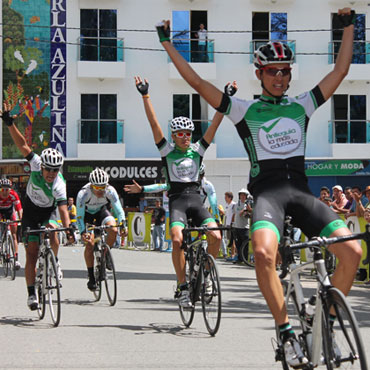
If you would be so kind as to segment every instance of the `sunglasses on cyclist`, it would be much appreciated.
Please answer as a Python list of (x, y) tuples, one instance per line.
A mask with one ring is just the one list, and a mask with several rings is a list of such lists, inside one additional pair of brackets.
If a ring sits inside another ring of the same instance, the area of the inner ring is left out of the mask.
[(3, 192), (10, 191), (10, 188), (6, 187), (2, 187), (1, 189), (0, 187), (0, 191)]
[(260, 69), (264, 71), (265, 71), (268, 76), (274, 77), (279, 73), (281, 73), (282, 76), (286, 76), (290, 75), (291, 71), (291, 68), (289, 67), (278, 69), (280, 68), (270, 67), (264, 67)]
[(56, 173), (59, 172), (59, 168), (53, 168), (45, 166), (42, 166), (42, 168), (48, 172)]
[(175, 137), (180, 138), (185, 138), (183, 137), (191, 138), (192, 134), (191, 132), (175, 132), (174, 135)]
[(106, 189), (106, 185), (99, 186), (97, 185), (92, 185), (92, 188), (95, 190), (104, 190)]

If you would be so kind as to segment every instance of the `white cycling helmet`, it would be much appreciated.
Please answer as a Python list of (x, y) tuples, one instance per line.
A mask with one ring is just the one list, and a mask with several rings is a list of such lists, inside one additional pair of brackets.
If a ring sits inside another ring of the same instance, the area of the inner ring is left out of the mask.
[(204, 163), (202, 163), (199, 169), (199, 173), (200, 175), (204, 175), (205, 173), (205, 169), (206, 167)]
[(194, 123), (190, 119), (186, 117), (181, 116), (173, 119), (172, 120), (170, 125), (171, 133), (183, 130), (187, 130), (194, 131)]
[(48, 148), (43, 150), (40, 156), (42, 163), (43, 166), (56, 169), (60, 168), (63, 164), (64, 159), (63, 158), (62, 154), (57, 150), (52, 148)]
[(102, 186), (107, 185), (109, 181), (109, 177), (107, 173), (103, 170), (99, 168), (96, 168), (90, 173), (89, 180), (92, 185)]
[(245, 194), (248, 196), (250, 194), (248, 190), (245, 188), (243, 188), (239, 190), (238, 194), (244, 193)]
[(294, 61), (294, 53), (286, 43), (278, 42), (268, 42), (268, 43), (259, 47), (254, 53), (254, 64), (257, 68), (261, 68), (269, 64), (276, 63), (287, 63), (292, 64)]

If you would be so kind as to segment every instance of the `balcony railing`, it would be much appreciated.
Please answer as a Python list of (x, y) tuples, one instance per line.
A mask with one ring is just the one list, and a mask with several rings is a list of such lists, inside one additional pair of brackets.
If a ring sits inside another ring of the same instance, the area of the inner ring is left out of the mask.
[[(250, 43), (250, 63), (253, 63), (254, 53), (260, 46), (265, 44), (271, 41), (276, 41), (281, 42), (286, 44), (290, 47), (294, 54), (295, 56), (296, 46), (296, 41), (294, 40), (270, 40), (264, 39), (266, 40), (255, 39), (257, 40), (252, 40)], [(294, 64), (296, 61), (296, 57), (294, 57)]]
[(78, 43), (79, 49), (78, 53), (80, 61), (93, 61), (116, 62), (124, 62), (124, 55), (123, 51), (124, 43), (124, 38), (100, 37), (88, 37), (80, 36), (78, 39)]
[(78, 122), (78, 143), (85, 144), (120, 144), (124, 143), (124, 120), (120, 120), (102, 119), (98, 120), (92, 119), (79, 119)]
[[(370, 64), (370, 42), (361, 40), (355, 40), (353, 46), (353, 51), (352, 64)], [(331, 64), (335, 63), (339, 50), (342, 41), (333, 41), (329, 42), (328, 51), (329, 56), (328, 63)]]
[[(199, 139), (203, 137), (206, 131), (212, 122), (208, 120), (192, 120), (194, 124), (195, 128), (193, 132), (192, 139), (192, 143), (196, 143)], [(168, 140), (172, 142), (170, 126), (171, 120), (169, 120), (168, 127)], [(212, 142), (214, 143), (214, 139)]]
[(366, 120), (358, 120), (353, 119), (349, 120), (339, 120), (329, 121), (328, 130), (329, 128), (329, 143), (370, 143), (370, 121)]
[[(215, 61), (214, 49), (215, 45), (215, 41), (212, 39), (207, 39), (206, 45), (198, 45), (198, 39), (178, 38), (173, 38), (172, 42), (174, 46), (177, 50), (188, 62), (195, 63), (214, 63)], [(168, 58), (168, 62), (171, 62), (170, 58)]]

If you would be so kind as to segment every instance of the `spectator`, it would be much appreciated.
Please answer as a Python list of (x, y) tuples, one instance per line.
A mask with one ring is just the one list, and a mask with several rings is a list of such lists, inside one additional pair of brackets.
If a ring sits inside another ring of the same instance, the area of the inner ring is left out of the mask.
[(195, 36), (198, 40), (198, 51), (196, 59), (196, 61), (201, 62), (208, 62), (207, 53), (207, 29), (206, 31), (205, 26), (202, 22), (199, 26), (199, 30), (195, 33)]
[[(154, 226), (152, 235), (154, 244), (154, 250), (157, 251), (163, 251), (165, 227), (165, 209), (161, 206), (161, 202), (158, 198), (155, 203), (155, 207), (153, 211), (153, 215), (152, 217), (154, 222)], [(159, 240), (159, 245), (158, 243)]]
[(364, 212), (364, 218), (367, 223), (370, 223), (370, 209), (365, 209)]
[(335, 209), (336, 213), (343, 214), (347, 215), (346, 214), (350, 213), (350, 210), (352, 205), (354, 201), (352, 194), (352, 188), (350, 187), (346, 187), (344, 193), (346, 200), (346, 205), (345, 203), (344, 207)]
[(235, 244), (237, 252), (237, 257), (234, 262), (243, 262), (241, 254), (241, 247), (244, 240), (249, 240), (249, 221), (251, 216), (252, 210), (250, 203), (247, 203), (247, 199), (250, 194), (248, 190), (243, 188), (238, 191), (239, 199), (235, 206), (233, 210), (235, 222), (234, 223), (234, 232)]
[(68, 203), (67, 208), (71, 222), (71, 225), (76, 226), (77, 224), (76, 218), (77, 214), (76, 206), (74, 205), (74, 201), (73, 197), (69, 197), (68, 199)]
[(348, 213), (344, 214), (346, 219), (352, 216), (356, 216), (357, 203), (360, 202), (363, 204), (366, 204), (366, 200), (362, 199), (364, 198), (362, 195), (362, 191), (360, 187), (356, 185), (357, 186), (353, 186), (351, 190), (353, 201)]
[[(325, 203), (326, 203), (329, 201), (325, 198), (330, 198), (330, 191), (328, 187), (324, 186), (320, 188), (320, 195), (318, 199)], [(329, 200), (332, 201), (332, 199)]]
[[(225, 195), (225, 200), (226, 204), (225, 209), (225, 219), (224, 217), (225, 226), (227, 226), (231, 227), (234, 220), (234, 216), (233, 211), (234, 208), (236, 203), (233, 199), (233, 193), (231, 192), (226, 192)], [(231, 257), (226, 260), (232, 261), (236, 261), (237, 259), (234, 243), (234, 238), (231, 229), (226, 231), (225, 235), (227, 240), (228, 240), (227, 248), (231, 246)]]
[(367, 200), (366, 204), (364, 206), (363, 203), (362, 204), (361, 199), (357, 201), (357, 197), (356, 200), (356, 215), (359, 217), (364, 217), (364, 213), (365, 209), (370, 209), (370, 186), (366, 186), (365, 190), (361, 193), (366, 196)]
[(147, 200), (144, 198), (146, 197), (142, 194), (141, 193), (139, 200), (139, 212), (145, 212), (146, 214), (147, 210), (147, 205), (148, 207)]
[(339, 209), (343, 209), (347, 202), (347, 200), (345, 196), (343, 193), (343, 189), (340, 185), (336, 185), (332, 188), (333, 192), (333, 199), (334, 199), (331, 203), (332, 208), (335, 213), (339, 213)]

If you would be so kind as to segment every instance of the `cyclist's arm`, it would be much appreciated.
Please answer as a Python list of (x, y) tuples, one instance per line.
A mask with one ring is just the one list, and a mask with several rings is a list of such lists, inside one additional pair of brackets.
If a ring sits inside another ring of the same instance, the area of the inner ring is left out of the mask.
[[(326, 102), (333, 94), (347, 74), (351, 63), (353, 51), (353, 44), (354, 26), (352, 23), (351, 25), (344, 27), (341, 45), (340, 48), (333, 71), (330, 72), (318, 85)], [(344, 12), (346, 14), (350, 13), (350, 8), (346, 8), (338, 11), (338, 15)]]
[(207, 129), (203, 137), (208, 144), (210, 144), (212, 141), (216, 133), (216, 132), (224, 117), (224, 116), (222, 113), (218, 112), (216, 112), (212, 120), (212, 122), (210, 126)]
[(76, 199), (77, 217), (77, 226), (81, 235), (85, 232), (85, 224), (84, 220), (85, 216), (85, 193), (84, 189), (83, 189), (79, 191), (79, 192)]
[(207, 184), (207, 186), (205, 186), (205, 190), (207, 194), (208, 199), (212, 212), (213, 217), (218, 220), (220, 220), (220, 216), (219, 211), (217, 204), (217, 198), (215, 189), (213, 185), (213, 184), (208, 181)]
[[(175, 48), (170, 41), (162, 41), (162, 45), (167, 52), (172, 61), (182, 77), (188, 82), (188, 84), (196, 90), (212, 107), (217, 108), (220, 106), (223, 97), (223, 93), (217, 88), (213, 85), (207, 81), (201, 78), (190, 66), (187, 62), (180, 54)], [(169, 28), (170, 22), (166, 21), (163, 26), (166, 31)], [(158, 32), (160, 32), (159, 27), (157, 25)]]
[(23, 157), (27, 157), (32, 151), (30, 147), (28, 145), (25, 138), (24, 137), (15, 125), (14, 122), (12, 126), (8, 126), (9, 132), (14, 142), (14, 143), (20, 151), (23, 156)]
[(156, 184), (146, 185), (142, 187), (142, 192), (145, 193), (156, 193), (166, 191), (168, 190), (168, 184), (166, 183), (158, 183), (160, 184)]
[(122, 207), (117, 191), (112, 187), (111, 191), (108, 196), (108, 198), (110, 201), (117, 219), (118, 224), (121, 224), (124, 220), (125, 222), (125, 213)]
[(70, 225), (70, 220), (69, 213), (67, 207), (67, 203), (65, 202), (66, 203), (61, 203), (58, 205), (58, 209), (60, 214), (61, 220), (64, 227), (69, 227)]

